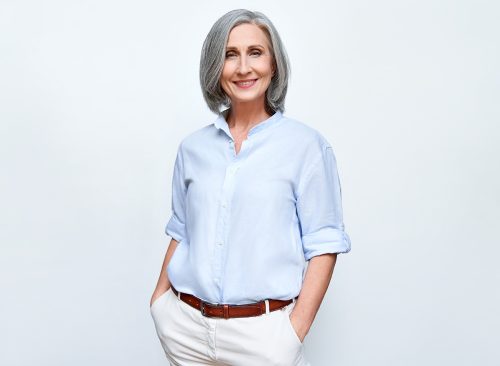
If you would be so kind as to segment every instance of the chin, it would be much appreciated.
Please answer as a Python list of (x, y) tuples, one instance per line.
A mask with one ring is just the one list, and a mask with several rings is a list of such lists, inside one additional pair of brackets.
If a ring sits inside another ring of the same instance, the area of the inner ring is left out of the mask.
[(231, 98), (231, 99), (237, 102), (255, 102), (261, 99), (262, 99), (262, 95), (251, 95), (253, 96), (246, 95), (240, 96), (236, 95)]

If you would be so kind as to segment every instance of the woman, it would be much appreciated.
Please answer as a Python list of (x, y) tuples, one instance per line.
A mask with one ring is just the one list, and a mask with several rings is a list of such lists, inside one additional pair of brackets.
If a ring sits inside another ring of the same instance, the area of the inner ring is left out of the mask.
[[(175, 162), (172, 187), (172, 215), (165, 230), (172, 239), (164, 260), (157, 286), (151, 299), (151, 312), (160, 341), (171, 365), (309, 365), (303, 354), (303, 341), (311, 326), (330, 281), (338, 253), (347, 253), (352, 248), (342, 220), (341, 191), (334, 154), (331, 146), (320, 133), (304, 124), (283, 115), (289, 72), (287, 56), (277, 31), (267, 17), (261, 13), (238, 9), (225, 14), (213, 25), (203, 45), (200, 66), (200, 79), (204, 97), (210, 109), (218, 115), (214, 122), (190, 134), (179, 145)], [(221, 106), (229, 107), (220, 113)]]

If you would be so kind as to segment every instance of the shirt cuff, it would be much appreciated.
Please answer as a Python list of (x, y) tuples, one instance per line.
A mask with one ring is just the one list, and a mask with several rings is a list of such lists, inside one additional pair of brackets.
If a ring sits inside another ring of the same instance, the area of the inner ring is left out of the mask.
[(185, 225), (174, 215), (172, 215), (165, 228), (165, 233), (169, 236), (176, 240), (178, 242), (184, 240), (185, 236)]
[(343, 230), (332, 228), (326, 228), (316, 232), (302, 236), (302, 240), (305, 260), (309, 261), (312, 257), (328, 253), (348, 253), (351, 249), (351, 241), (349, 235)]

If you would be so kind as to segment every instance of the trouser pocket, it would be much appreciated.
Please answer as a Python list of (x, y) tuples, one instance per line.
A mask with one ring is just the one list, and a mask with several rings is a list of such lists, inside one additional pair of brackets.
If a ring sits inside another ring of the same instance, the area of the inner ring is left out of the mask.
[(300, 346), (304, 345), (303, 344), (300, 340), (300, 339), (293, 326), (291, 322), (290, 315), (295, 305), (295, 303), (290, 303), (292, 304), (287, 305), (282, 312), (284, 317), (285, 317), (285, 321), (287, 324), (289, 333), (296, 343)]

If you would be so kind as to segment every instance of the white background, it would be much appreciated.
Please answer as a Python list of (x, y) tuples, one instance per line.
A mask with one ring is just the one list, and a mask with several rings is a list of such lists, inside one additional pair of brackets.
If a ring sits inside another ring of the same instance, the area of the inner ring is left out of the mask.
[(302, 121), (321, 131), (334, 147), (341, 177), (345, 225), (352, 241), (352, 252), (339, 256), (332, 283), (306, 341), (306, 355), (314, 366), (498, 365), (500, 361), (499, 226), (500, 149), (499, 108), (500, 85), (499, 6), (496, 1), (279, 1), (207, 1), (189, 2), (101, 0), (97, 1), (0, 1), (0, 160), (1, 174), (0, 287), (0, 364), (11, 366), (166, 365), (149, 311), (149, 302), (169, 240), (163, 229), (170, 215), (171, 178), (176, 151), (181, 138), (216, 119), (203, 102), (198, 79), (200, 48), (212, 24), (225, 12), (240, 7), (264, 12), (275, 24), (290, 55), (292, 72), (285, 114)]

